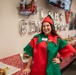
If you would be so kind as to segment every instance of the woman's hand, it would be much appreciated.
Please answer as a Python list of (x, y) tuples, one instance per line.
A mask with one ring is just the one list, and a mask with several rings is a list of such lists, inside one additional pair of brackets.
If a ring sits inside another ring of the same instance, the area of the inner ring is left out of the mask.
[(61, 62), (59, 58), (53, 58), (53, 61), (55, 64), (59, 64)]
[(23, 71), (23, 74), (27, 75), (31, 72), (31, 68), (33, 57), (31, 55), (28, 59), (28, 61), (26, 67)]
[(31, 69), (29, 68), (27, 68), (23, 70), (23, 74), (28, 75), (31, 71)]

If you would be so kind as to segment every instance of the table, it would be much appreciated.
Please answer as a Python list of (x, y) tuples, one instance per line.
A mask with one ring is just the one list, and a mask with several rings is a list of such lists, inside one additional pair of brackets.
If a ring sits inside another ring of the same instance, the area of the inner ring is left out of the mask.
[(0, 62), (2, 62), (8, 65), (16, 67), (22, 69), (14, 74), (12, 75), (23, 75), (23, 73), (22, 72), (26, 65), (26, 64), (22, 62), (20, 55), (21, 54), (15, 54), (17, 55), (13, 55), (2, 59), (0, 59)]
[[(21, 58), (20, 54), (16, 54), (2, 59), (0, 59), (0, 62), (2, 62), (8, 65), (16, 67), (22, 69), (14, 74), (12, 75), (25, 75), (21, 72), (25, 69), (26, 65), (26, 63), (23, 63)], [(66, 58), (63, 60), (64, 61), (60, 63), (60, 66), (61, 70), (71, 63), (75, 58), (76, 60), (76, 56), (71, 57), (73, 58)]]

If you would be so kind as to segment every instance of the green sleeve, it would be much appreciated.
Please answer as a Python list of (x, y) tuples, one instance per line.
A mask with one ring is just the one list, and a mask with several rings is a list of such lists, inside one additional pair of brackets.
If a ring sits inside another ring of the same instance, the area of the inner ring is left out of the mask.
[(59, 44), (59, 50), (60, 50), (65, 47), (68, 43), (67, 41), (60, 38), (58, 38)]
[(28, 57), (33, 56), (33, 47), (31, 47), (30, 43), (28, 44), (24, 47), (24, 53), (28, 54), (30, 56)]
[(24, 48), (24, 52), (30, 56), (33, 56), (33, 50), (35, 45), (36, 45), (34, 41), (36, 39), (34, 38), (38, 36), (39, 35), (35, 35), (31, 40)]

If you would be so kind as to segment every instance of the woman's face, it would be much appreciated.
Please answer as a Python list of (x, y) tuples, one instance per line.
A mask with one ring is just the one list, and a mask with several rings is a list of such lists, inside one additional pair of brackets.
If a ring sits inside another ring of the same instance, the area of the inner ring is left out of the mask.
[(51, 30), (51, 25), (47, 22), (43, 22), (42, 29), (45, 35), (49, 35), (50, 34), (52, 29)]

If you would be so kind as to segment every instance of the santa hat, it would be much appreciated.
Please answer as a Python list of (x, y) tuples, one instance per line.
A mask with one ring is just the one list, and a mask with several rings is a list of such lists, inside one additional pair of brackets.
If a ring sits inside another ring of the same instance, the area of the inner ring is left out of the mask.
[(54, 26), (54, 24), (53, 20), (49, 14), (48, 16), (43, 19), (42, 23), (45, 22), (47, 22)]

